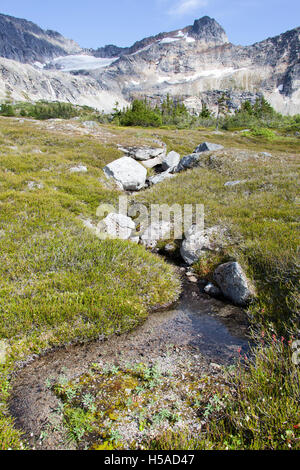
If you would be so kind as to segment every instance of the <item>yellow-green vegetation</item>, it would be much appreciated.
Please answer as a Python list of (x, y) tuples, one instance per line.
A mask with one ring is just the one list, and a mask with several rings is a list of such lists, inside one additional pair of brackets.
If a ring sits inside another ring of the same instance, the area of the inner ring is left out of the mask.
[[(84, 135), (72, 120), (70, 131), (58, 132), (59, 123), (32, 123), (0, 118), (0, 350), (1, 385), (0, 404), (0, 449), (21, 448), (21, 435), (14, 428), (6, 406), (10, 389), (9, 375), (17, 362), (44, 350), (67, 342), (90, 339), (132, 329), (145, 319), (151, 307), (176, 300), (179, 292), (179, 282), (172, 268), (142, 247), (127, 242), (98, 240), (83, 226), (82, 219), (95, 221), (96, 210), (100, 203), (116, 203), (119, 195), (112, 183), (104, 178), (102, 170), (107, 163), (121, 156), (116, 146), (148, 144), (155, 139), (163, 140), (170, 149), (186, 155), (204, 140), (225, 145), (225, 150), (203, 157), (201, 167), (188, 171), (134, 196), (134, 200), (147, 204), (205, 204), (206, 226), (220, 225), (228, 229), (229, 242), (222, 252), (199, 261), (193, 268), (203, 277), (210, 278), (215, 266), (231, 259), (238, 260), (256, 284), (258, 297), (249, 310), (253, 323), (265, 329), (266, 341), (259, 344), (252, 363), (232, 371), (226, 383), (231, 387), (220, 388), (209, 382), (199, 396), (201, 385), (193, 375), (186, 378), (196, 396), (196, 407), (187, 395), (177, 410), (163, 405), (157, 412), (150, 404), (163, 403), (166, 387), (172, 387), (172, 379), (144, 366), (117, 370), (95, 370), (75, 383), (59, 384), (55, 389), (64, 402), (63, 414), (70, 436), (80, 449), (85, 445), (100, 449), (140, 447), (163, 449), (232, 449), (270, 449), (299, 448), (299, 367), (292, 363), (288, 343), (268, 337), (270, 331), (286, 332), (295, 329), (299, 320), (299, 261), (297, 257), (299, 244), (299, 138), (261, 132), (216, 132), (206, 129), (187, 130), (128, 128), (106, 125), (92, 136)], [(150, 431), (142, 438), (122, 439), (120, 427), (125, 405), (134, 413), (139, 432)], [(168, 430), (179, 422), (178, 413), (192, 414), (196, 423), (199, 412), (206, 426), (191, 436), (189, 430), (174, 433)], [(87, 166), (89, 172), (71, 174), (69, 169), (80, 164)], [(137, 407), (125, 401), (127, 388), (137, 399)], [(153, 420), (165, 424), (151, 435)], [(224, 186), (229, 181), (240, 181), (236, 186)], [(177, 377), (174, 383), (184, 387)]]
[[(101, 450), (108, 449), (110, 445), (115, 449), (125, 450), (147, 449), (153, 439), (171, 430), (175, 432), (187, 432), (192, 428), (196, 434), (200, 434), (202, 428), (208, 419), (225, 407), (225, 399), (219, 396), (228, 397), (228, 386), (219, 379), (218, 381), (204, 375), (200, 378), (189, 372), (187, 364), (175, 373), (162, 372), (157, 365), (149, 366), (141, 363), (121, 368), (113, 367), (101, 368), (95, 363), (89, 373), (81, 377), (79, 381), (69, 382), (62, 381), (54, 386), (54, 390), (62, 402), (63, 423), (68, 431), (68, 438), (81, 448), (90, 448), (94, 450)], [(211, 396), (211, 385), (215, 381), (214, 394)]]
[(218, 399), (223, 405), (209, 422), (203, 432), (196, 436), (189, 433), (177, 433), (172, 430), (167, 432), (150, 442), (149, 448), (153, 450), (167, 450), (171, 449), (184, 450), (300, 450), (300, 367), (293, 363), (290, 346), (293, 341), (282, 337), (277, 338), (274, 334), (263, 330), (256, 342), (256, 348), (253, 359), (246, 358), (237, 367), (232, 369), (227, 379), (227, 384), (231, 383), (229, 394), (218, 394)]
[[(81, 449), (105, 450), (109, 449), (134, 450), (267, 450), (300, 449), (300, 410), (299, 406), (300, 370), (292, 361), (290, 346), (293, 340), (279, 338), (263, 330), (257, 340), (257, 347), (251, 356), (241, 357), (237, 366), (232, 366), (215, 376), (190, 372), (188, 364), (174, 372), (161, 372), (159, 367), (142, 364), (129, 365), (125, 368), (93, 366), (89, 373), (72, 382), (65, 381), (63, 377), (53, 388), (62, 403), (60, 410), (68, 439)], [(45, 429), (45, 433), (50, 432), (52, 428), (51, 421)]]
[[(201, 167), (181, 173), (173, 179), (169, 179), (145, 192), (138, 195), (135, 199), (147, 205), (163, 203), (171, 205), (177, 204), (204, 204), (206, 227), (217, 225), (227, 228), (230, 234), (228, 246), (221, 252), (214, 256), (209, 254), (193, 267), (202, 277), (209, 277), (217, 265), (232, 259), (238, 260), (248, 272), (250, 277), (255, 280), (258, 288), (258, 300), (252, 308), (256, 320), (276, 322), (278, 327), (282, 328), (284, 322), (294, 322), (300, 305), (299, 282), (299, 263), (297, 250), (299, 246), (299, 139), (280, 138), (277, 146), (274, 139), (271, 150), (267, 139), (263, 139), (256, 143), (256, 138), (245, 138), (238, 135), (226, 133), (222, 135), (213, 135), (213, 141), (225, 145), (225, 150), (217, 153), (207, 154), (201, 159)], [(181, 131), (180, 135), (170, 133), (165, 140), (170, 148), (185, 154), (191, 153), (199, 142), (199, 136), (190, 132), (188, 143), (185, 133)], [(296, 153), (288, 153), (289, 146), (282, 152), (286, 140)], [(200, 140), (212, 140), (212, 135), (202, 134)], [(226, 182), (240, 182), (232, 187), (225, 186)], [(265, 156), (262, 152), (266, 150), (272, 151), (272, 156)], [(236, 148), (237, 142), (241, 149)]]
[[(100, 241), (87, 230), (80, 219), (95, 218), (97, 208), (101, 202), (114, 203), (120, 194), (103, 181), (102, 167), (120, 155), (115, 146), (104, 146), (95, 139), (88, 137), (80, 138), (42, 131), (29, 124), (2, 119), (0, 125), (0, 337), (4, 350), (1, 361), (0, 410), (0, 449), (20, 447), (19, 434), (12, 429), (5, 405), (9, 395), (8, 375), (13, 369), (16, 362), (48, 348), (73, 341), (82, 341), (129, 330), (144, 320), (152, 307), (174, 301), (178, 297), (180, 286), (173, 269), (157, 257), (132, 243), (113, 240)], [(71, 174), (69, 169), (79, 164), (88, 166), (87, 174)]]

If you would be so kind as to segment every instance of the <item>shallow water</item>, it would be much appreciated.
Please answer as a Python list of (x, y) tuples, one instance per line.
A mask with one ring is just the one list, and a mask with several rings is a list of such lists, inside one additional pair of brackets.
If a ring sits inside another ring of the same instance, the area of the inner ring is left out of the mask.
[(133, 331), (120, 336), (114, 336), (104, 341), (97, 341), (82, 345), (73, 345), (48, 353), (29, 364), (18, 373), (14, 381), (10, 410), (16, 421), (17, 426), (25, 431), (31, 446), (52, 449), (63, 448), (61, 436), (54, 433), (42, 445), (38, 444), (40, 434), (51, 413), (58, 405), (58, 399), (46, 385), (49, 378), (53, 383), (63, 374), (65, 378), (71, 380), (87, 372), (92, 362), (105, 366), (112, 364), (120, 366), (130, 363), (158, 364), (162, 371), (175, 372), (180, 365), (185, 364), (196, 374), (210, 373), (210, 363), (232, 364), (239, 355), (239, 348), (245, 353), (250, 349), (247, 337), (247, 321), (244, 313), (241, 309), (201, 294), (198, 286), (191, 283), (186, 283), (183, 294), (177, 305), (170, 310), (151, 314), (145, 323)]

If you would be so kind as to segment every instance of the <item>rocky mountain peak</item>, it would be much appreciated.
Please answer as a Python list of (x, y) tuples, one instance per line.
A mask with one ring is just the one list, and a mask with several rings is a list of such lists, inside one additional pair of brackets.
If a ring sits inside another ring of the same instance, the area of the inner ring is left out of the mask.
[(212, 42), (218, 44), (230, 43), (225, 31), (218, 22), (214, 19), (207, 16), (201, 18), (196, 20), (190, 30), (189, 34), (195, 38), (195, 39), (202, 40), (206, 42)]
[(12, 59), (24, 63), (44, 62), (55, 57), (61, 56), (74, 53), (79, 53), (82, 49), (73, 41), (65, 38), (59, 33), (55, 31), (46, 31), (30, 21), (9, 16), (0, 13), (0, 56), (8, 59)]

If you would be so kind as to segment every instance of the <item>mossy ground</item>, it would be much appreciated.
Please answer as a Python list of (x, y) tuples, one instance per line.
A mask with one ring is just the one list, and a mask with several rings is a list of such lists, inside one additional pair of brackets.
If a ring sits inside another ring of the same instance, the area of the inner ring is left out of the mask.
[[(98, 450), (112, 449), (125, 450), (209, 450), (267, 450), (300, 449), (300, 413), (299, 408), (300, 368), (292, 362), (290, 345), (292, 341), (262, 331), (256, 342), (256, 350), (251, 354), (240, 358), (236, 365), (222, 368), (212, 364), (209, 370), (199, 370), (186, 360), (182, 362), (178, 356), (177, 368), (169, 370), (163, 363), (151, 365), (139, 363), (122, 366), (93, 364), (90, 371), (79, 378), (70, 382), (63, 377), (52, 387), (61, 402), (59, 409), (61, 426), (64, 430), (65, 440), (71, 442), (76, 448)], [(54, 431), (51, 421), (43, 433)]]
[[(183, 365), (177, 369), (176, 373), (161, 371), (158, 365), (148, 366), (140, 362), (139, 364), (129, 365), (125, 368), (120, 368), (113, 366), (99, 369), (96, 363), (89, 373), (82, 376), (80, 380), (69, 383), (62, 381), (54, 386), (55, 391), (62, 401), (61, 411), (68, 438), (80, 448), (90, 448), (94, 450), (113, 449), (128, 450), (147, 449), (152, 441), (169, 431), (181, 433), (188, 432), (199, 434), (209, 418), (224, 407), (224, 400), (218, 396), (227, 396), (228, 388), (224, 380), (221, 376), (196, 375), (189, 370), (188, 364)], [(211, 385), (213, 381), (215, 394), (211, 396)]]
[[(5, 402), (8, 396), (7, 374), (12, 371), (14, 363), (48, 348), (75, 341), (84, 341), (98, 337), (128, 331), (144, 320), (152, 307), (177, 300), (180, 289), (180, 284), (173, 269), (156, 256), (132, 243), (113, 240), (100, 242), (82, 225), (81, 218), (96, 218), (96, 211), (101, 202), (112, 203), (117, 201), (119, 192), (98, 180), (103, 178), (102, 167), (121, 154), (116, 147), (103, 145), (93, 138), (50, 133), (35, 128), (33, 124), (18, 123), (7, 119), (0, 119), (0, 251), (1, 255), (0, 272), (0, 338), (5, 346), (7, 359), (1, 366), (0, 448), (16, 447), (19, 435), (11, 429), (5, 410)], [(88, 174), (70, 174), (69, 169), (81, 163), (88, 167)]]
[[(98, 241), (84, 228), (80, 219), (94, 219), (100, 202), (115, 203), (120, 193), (103, 175), (102, 169), (105, 164), (121, 156), (116, 144), (135, 145), (164, 141), (170, 150), (180, 151), (181, 155), (189, 153), (200, 143), (207, 140), (225, 145), (225, 151), (206, 161), (202, 167), (181, 174), (137, 196), (136, 200), (149, 204), (154, 203), (205, 204), (206, 225), (224, 224), (231, 233), (231, 243), (221, 257), (195, 266), (200, 275), (209, 275), (215, 263), (232, 258), (239, 260), (257, 284), (258, 298), (251, 310), (254, 320), (266, 324), (273, 323), (279, 330), (294, 323), (299, 306), (299, 264), (297, 260), (299, 241), (299, 138), (276, 135), (271, 140), (265, 137), (229, 132), (215, 133), (206, 129), (193, 130), (120, 128), (112, 126), (102, 126), (90, 136), (80, 123), (53, 121), (36, 123), (2, 118), (0, 122), (0, 276), (0, 338), (6, 349), (7, 361), (1, 366), (0, 448), (21, 448), (20, 433), (14, 429), (6, 407), (9, 391), (8, 374), (13, 370), (15, 362), (53, 346), (80, 339), (85, 340), (131, 329), (144, 319), (152, 306), (173, 301), (178, 296), (179, 282), (171, 267), (139, 246), (119, 241)], [(233, 431), (225, 428), (220, 446), (246, 447), (246, 443), (238, 436), (236, 424)], [(269, 361), (263, 361), (243, 379), (244, 383), (255, 383), (254, 371), (260, 371), (263, 384)], [(299, 406), (299, 395), (290, 384), (284, 396), (285, 405), (290, 407), (289, 394)], [(88, 174), (70, 174), (69, 169), (80, 163), (88, 167)], [(181, 445), (173, 436), (165, 440), (170, 447), (186, 445), (183, 437)], [(289, 442), (275, 437), (271, 447), (285, 447)], [(246, 180), (233, 188), (224, 187), (226, 181)], [(284, 367), (276, 373), (285, 378), (289, 372)], [(272, 157), (261, 156), (264, 151), (272, 152)], [(233, 436), (234, 443), (227, 442), (225, 436)], [(284, 422), (285, 413), (281, 409), (280, 423)], [(270, 389), (262, 385), (262, 394), (268, 393)], [(284, 432), (293, 440), (289, 426)], [(207, 440), (207, 448), (213, 447), (212, 440)], [(240, 402), (254, 399), (242, 396)], [(292, 404), (291, 409), (296, 413), (297, 409)], [(156, 444), (163, 449), (164, 442)], [(273, 387), (271, 394), (278, 396)], [(262, 440), (255, 443), (262, 447)]]

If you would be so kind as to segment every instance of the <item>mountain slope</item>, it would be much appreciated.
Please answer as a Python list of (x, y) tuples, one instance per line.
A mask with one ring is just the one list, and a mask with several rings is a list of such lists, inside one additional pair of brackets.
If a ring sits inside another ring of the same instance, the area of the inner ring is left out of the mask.
[(55, 57), (81, 52), (81, 48), (73, 41), (65, 38), (60, 34), (54, 31), (45, 31), (33, 23), (24, 19), (20, 19), (5, 15), (0, 14), (0, 56), (8, 59), (12, 59), (24, 63), (45, 62)]
[(113, 93), (90, 76), (74, 76), (70, 74), (57, 71), (52, 71), (40, 70), (28, 64), (20, 64), (19, 62), (2, 58), (0, 61), (0, 102), (5, 100), (9, 97), (16, 101), (37, 101), (42, 100), (68, 102), (74, 104), (90, 106), (105, 112), (110, 112), (117, 100), (122, 107), (128, 104), (120, 93)]
[(170, 38), (176, 39), (181, 35), (199, 40), (202, 40), (207, 43), (210, 42), (216, 45), (221, 44), (228, 43), (229, 41), (225, 31), (215, 20), (206, 16), (200, 19), (196, 20), (192, 26), (188, 26), (180, 30), (176, 30), (171, 32), (165, 32), (154, 36), (148, 37), (134, 43), (133, 46), (123, 48), (113, 45), (107, 45), (92, 52), (97, 57), (107, 58), (111, 57), (119, 57), (133, 54), (157, 42)]
[[(193, 25), (178, 30), (149, 37), (137, 42), (129, 48), (119, 48), (115, 46), (106, 46), (95, 51), (81, 49), (78, 45), (56, 33), (42, 30), (37, 26), (30, 22), (0, 15), (1, 26), (0, 45), (0, 54), (10, 60), (0, 59), (0, 98), (4, 98), (9, 92), (13, 99), (30, 99), (65, 100), (73, 103), (94, 105), (101, 110), (111, 111), (116, 100), (122, 105), (137, 97), (147, 97), (155, 101), (161, 101), (167, 94), (184, 101), (188, 108), (197, 112), (201, 111), (203, 100), (213, 111), (221, 94), (227, 92), (230, 107), (233, 111), (246, 99), (252, 101), (263, 94), (276, 110), (285, 114), (300, 113), (300, 27), (277, 36), (247, 47), (231, 45), (223, 28), (213, 19), (206, 16), (195, 21)], [(39, 72), (32, 66), (36, 61), (46, 63)], [(30, 62), (25, 68), (19, 67), (17, 62)]]
[[(277, 110), (284, 113), (300, 113), (299, 67), (300, 57), (300, 27), (279, 36), (248, 47), (236, 46), (228, 42), (225, 37), (210, 35), (198, 38), (190, 36), (191, 32), (174, 35), (170, 35), (145, 47), (130, 55), (123, 56), (106, 70), (90, 72), (94, 77), (114, 90), (119, 90), (128, 99), (145, 96), (159, 100), (168, 94), (175, 97), (180, 97), (191, 103), (191, 108), (197, 111), (201, 110), (203, 100), (213, 107), (223, 90), (232, 98), (232, 108), (237, 107), (245, 96), (255, 99), (258, 94), (264, 94)], [(211, 19), (210, 26), (215, 26), (215, 22)]]

